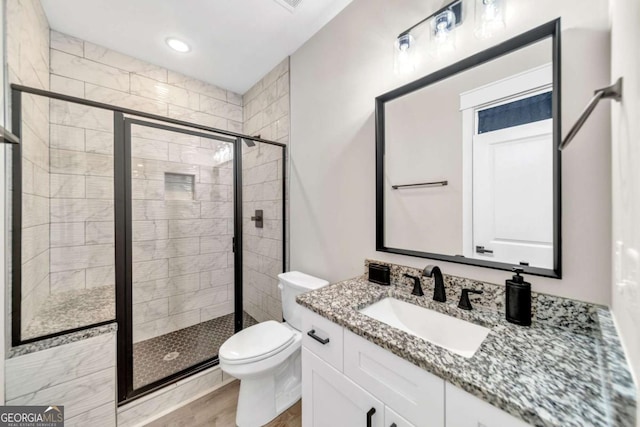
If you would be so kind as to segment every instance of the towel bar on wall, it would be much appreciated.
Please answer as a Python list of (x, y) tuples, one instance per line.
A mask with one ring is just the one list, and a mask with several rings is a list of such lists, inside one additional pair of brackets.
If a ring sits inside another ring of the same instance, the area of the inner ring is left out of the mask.
[(622, 99), (622, 85), (623, 79), (619, 78), (613, 85), (595, 91), (594, 95), (585, 109), (567, 135), (557, 148), (560, 150), (564, 150), (574, 138), (595, 108), (601, 99), (612, 99), (618, 102)]
[(430, 182), (422, 183), (411, 184), (399, 185), (392, 185), (392, 189), (396, 189), (407, 188), (416, 187), (431, 186), (429, 187), (436, 186), (447, 186), (449, 181), (445, 180), (443, 181)]
[(15, 135), (6, 129), (4, 127), (0, 126), (0, 143), (18, 144), (19, 142), (19, 138)]

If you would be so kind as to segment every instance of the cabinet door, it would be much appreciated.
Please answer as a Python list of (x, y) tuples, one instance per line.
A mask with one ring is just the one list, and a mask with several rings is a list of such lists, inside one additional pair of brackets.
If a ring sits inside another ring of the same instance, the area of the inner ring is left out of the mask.
[(384, 427), (384, 404), (348, 379), (342, 374), (320, 359), (307, 349), (302, 347), (302, 419), (304, 427)]
[(415, 426), (387, 406), (385, 406), (385, 421), (384, 423), (385, 427), (415, 427)]
[(446, 427), (525, 427), (529, 425), (523, 421), (501, 410), (453, 385), (446, 383)]
[(417, 427), (445, 427), (445, 381), (382, 348), (350, 332), (345, 330), (344, 335), (344, 372), (346, 376), (402, 415), (407, 420)]

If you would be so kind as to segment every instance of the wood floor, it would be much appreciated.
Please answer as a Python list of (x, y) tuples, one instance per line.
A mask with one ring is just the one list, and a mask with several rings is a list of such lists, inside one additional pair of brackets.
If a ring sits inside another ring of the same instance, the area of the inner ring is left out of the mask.
[[(147, 425), (149, 427), (235, 427), (235, 417), (240, 381), (235, 381)], [(301, 400), (297, 403), (265, 426), (267, 427), (301, 427)]]

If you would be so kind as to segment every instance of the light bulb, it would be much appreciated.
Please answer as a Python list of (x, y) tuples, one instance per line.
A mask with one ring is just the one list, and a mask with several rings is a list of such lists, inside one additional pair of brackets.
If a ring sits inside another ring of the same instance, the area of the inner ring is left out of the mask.
[(456, 15), (450, 10), (446, 10), (434, 17), (431, 22), (431, 29), (432, 39), (429, 48), (430, 55), (437, 58), (444, 54), (450, 53), (455, 50), (455, 37), (454, 30), (456, 22)]
[(406, 34), (399, 36), (397, 40), (397, 48), (401, 51), (406, 51), (410, 48), (413, 43), (413, 37), (409, 34)]
[(505, 28), (505, 16), (504, 12), (506, 0), (476, 0), (475, 25), (475, 32), (476, 37), (483, 39), (491, 37), (497, 32)]
[(394, 44), (394, 72), (397, 74), (403, 74), (408, 73), (414, 70), (416, 65), (416, 60), (415, 58), (416, 50), (414, 46), (415, 40), (412, 35), (407, 33), (408, 34), (403, 34), (398, 37)]

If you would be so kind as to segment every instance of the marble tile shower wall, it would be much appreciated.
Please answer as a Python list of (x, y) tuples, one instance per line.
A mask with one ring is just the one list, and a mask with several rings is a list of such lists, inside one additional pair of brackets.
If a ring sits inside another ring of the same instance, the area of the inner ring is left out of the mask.
[[(233, 278), (228, 258), (231, 242), (228, 223), (230, 169), (214, 168), (211, 163), (213, 156), (211, 141), (134, 126), (132, 149), (133, 176), (140, 178), (133, 182), (134, 248), (134, 317), (136, 341), (173, 331), (231, 311), (233, 295), (229, 291)], [(114, 285), (113, 244), (113, 117), (111, 113), (58, 101), (51, 101), (51, 199), (52, 291)], [(52, 91), (232, 131), (242, 132), (242, 97), (237, 94), (73, 37), (50, 31), (50, 86)], [(195, 176), (195, 201), (164, 201), (164, 172), (184, 173)], [(145, 171), (135, 169), (139, 163), (146, 167)], [(213, 199), (220, 201), (221, 206), (212, 206)], [(220, 236), (221, 241), (214, 241), (211, 236)]]
[[(243, 300), (245, 311), (259, 321), (282, 319), (281, 300), (277, 276), (282, 270), (282, 247), (283, 243), (282, 204), (287, 202), (287, 198), (283, 198), (282, 177), (283, 163), (282, 148), (265, 144), (258, 144), (254, 147), (243, 147), (243, 227), (244, 233), (243, 246), (244, 260), (243, 273), (244, 279)], [(243, 96), (244, 104), (244, 133), (288, 144), (290, 123), (289, 114), (289, 59), (286, 58), (256, 84)], [(257, 209), (262, 209), (264, 213), (264, 228), (256, 228), (250, 218)]]
[[(38, 308), (49, 295), (50, 270), (49, 265), (49, 179), (49, 109), (48, 100), (34, 96), (23, 96), (23, 117), (22, 140), (23, 160), (22, 164), (23, 182), (23, 228), (22, 261), (23, 303), (22, 307), (23, 329), (33, 318)], [(9, 0), (6, 5), (6, 48), (9, 82), (49, 90), (49, 27), (39, 0)], [(12, 299), (8, 296), (5, 300), (9, 303)], [(10, 316), (10, 306), (5, 312)]]
[[(234, 280), (232, 242), (234, 230), (233, 213), (233, 178), (231, 162), (217, 163), (214, 157), (218, 143), (210, 139), (135, 126), (132, 130), (133, 298), (133, 340), (138, 342), (216, 318), (233, 312)], [(165, 190), (165, 172), (193, 177), (192, 192), (185, 188), (180, 195)]]
[(235, 93), (91, 43), (52, 30), (51, 35), (51, 90), (79, 97), (107, 103), (232, 131), (242, 132), (242, 97)]
[(50, 157), (51, 174), (50, 217), (51, 255), (50, 259), (51, 277), (51, 293), (55, 293), (115, 285), (114, 263), (113, 150), (113, 115), (107, 111), (56, 100), (50, 100), (50, 134), (51, 138)]

